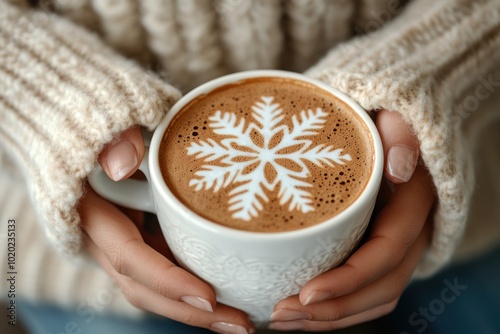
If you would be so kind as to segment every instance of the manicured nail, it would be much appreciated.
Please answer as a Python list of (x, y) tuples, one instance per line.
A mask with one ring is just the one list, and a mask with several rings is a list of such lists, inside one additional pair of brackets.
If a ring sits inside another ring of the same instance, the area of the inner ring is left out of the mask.
[(314, 291), (308, 296), (307, 296), (303, 305), (308, 305), (325, 301), (330, 299), (334, 296), (333, 292), (329, 291)]
[(395, 178), (403, 182), (407, 182), (412, 176), (416, 166), (418, 159), (418, 152), (410, 147), (401, 145), (393, 145), (389, 150), (387, 156), (387, 169), (390, 175)]
[(225, 322), (216, 322), (211, 325), (212, 329), (216, 330), (223, 333), (232, 334), (250, 334), (248, 330), (243, 326), (236, 324)]
[(181, 297), (182, 301), (192, 306), (202, 310), (204, 311), (213, 312), (213, 310), (212, 306), (209, 301), (203, 298), (195, 296), (189, 295)]
[(286, 331), (301, 330), (305, 329), (304, 323), (300, 321), (287, 321), (283, 322), (273, 322), (268, 325), (269, 329), (274, 330)]
[(130, 141), (126, 140), (121, 140), (111, 148), (108, 152), (106, 159), (106, 164), (108, 169), (109, 175), (114, 181), (119, 181), (133, 169), (137, 165), (138, 161), (136, 150), (134, 146)]
[(305, 312), (296, 310), (286, 309), (280, 309), (278, 310), (273, 312), (270, 317), (270, 321), (283, 321), (304, 320), (309, 320), (312, 318), (311, 315)]

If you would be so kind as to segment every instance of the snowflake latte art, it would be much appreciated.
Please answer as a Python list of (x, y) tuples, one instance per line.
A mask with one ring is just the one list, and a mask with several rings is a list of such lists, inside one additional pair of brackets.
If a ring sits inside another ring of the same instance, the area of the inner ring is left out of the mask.
[(165, 133), (160, 148), (160, 165), (166, 184), (178, 199), (199, 215), (215, 223), (242, 230), (265, 232), (275, 232), (299, 229), (320, 223), (334, 216), (353, 203), (362, 192), (367, 183), (373, 168), (373, 144), (365, 124), (347, 105), (331, 94), (310, 84), (295, 80), (279, 78), (261, 78), (247, 80), (221, 87), (192, 101), (177, 114)]

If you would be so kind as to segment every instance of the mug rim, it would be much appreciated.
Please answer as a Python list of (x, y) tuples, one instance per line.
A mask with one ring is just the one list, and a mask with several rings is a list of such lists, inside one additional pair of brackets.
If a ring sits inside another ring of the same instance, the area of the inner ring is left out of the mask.
[[(368, 204), (378, 192), (383, 172), (384, 155), (381, 139), (374, 123), (366, 111), (347, 95), (321, 81), (298, 73), (280, 70), (249, 70), (225, 75), (206, 82), (190, 91), (179, 99), (167, 113), (155, 130), (151, 140), (148, 159), (150, 177), (151, 175), (150, 185), (159, 195), (164, 203), (168, 203), (170, 209), (174, 208), (193, 224), (207, 231), (219, 234), (227, 234), (232, 236), (263, 240), (268, 239), (272, 240), (302, 237), (307, 234), (315, 234), (324, 232), (334, 225), (349, 222), (349, 218)], [(191, 209), (173, 194), (163, 178), (159, 164), (159, 151), (162, 138), (168, 126), (178, 112), (188, 103), (200, 95), (208, 93), (219, 87), (247, 79), (272, 77), (299, 80), (312, 84), (332, 94), (353, 109), (362, 120), (369, 130), (373, 145), (373, 153), (374, 157), (372, 173), (362, 192), (353, 203), (337, 214), (317, 224), (293, 230), (274, 232), (263, 232), (242, 230), (222, 225), (212, 221), (200, 215)], [(158, 200), (153, 195), (154, 206), (158, 205)]]

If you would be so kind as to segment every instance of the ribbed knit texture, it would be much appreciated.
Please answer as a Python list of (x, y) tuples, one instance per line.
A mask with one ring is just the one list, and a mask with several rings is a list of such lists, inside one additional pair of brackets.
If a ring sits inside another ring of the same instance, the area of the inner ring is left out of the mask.
[(348, 94), (368, 111), (384, 108), (399, 111), (414, 128), (421, 146), (422, 157), (429, 169), (437, 189), (438, 200), (432, 244), (418, 271), (418, 275), (429, 275), (448, 262), (463, 234), (473, 186), (472, 163), (461, 132), (462, 122), (470, 121), (454, 107), (464, 98), (464, 91), (477, 83), (479, 76), (487, 81), (491, 70), (500, 65), (500, 2), (496, 0), (412, 0), (404, 12), (390, 0), (361, 0), (355, 1), (299, 0), (215, 0), (123, 0), (40, 1), (38, 9), (31, 9), (27, 0), (0, 1), (0, 143), (24, 173), (35, 206), (51, 242), (64, 254), (78, 253), (81, 241), (77, 204), (82, 195), (82, 184), (97, 162), (98, 154), (117, 134), (131, 126), (138, 125), (153, 129), (180, 94), (174, 87), (187, 91), (212, 78), (235, 71), (263, 68), (282, 68), (297, 71), (309, 69), (306, 74), (324, 81)]
[(1, 3), (0, 8), (0, 76), (0, 139), (24, 170), (37, 207), (44, 222), (48, 237), (62, 253), (73, 254), (80, 249), (81, 237), (77, 204), (83, 193), (83, 183), (96, 164), (97, 155), (115, 136), (131, 126), (138, 125), (153, 129), (181, 94), (177, 90), (141, 70), (138, 66), (114, 53), (96, 37), (85, 33), (77, 27), (48, 14), (27, 13), (22, 16), (19, 10)]
[[(15, 266), (12, 271), (16, 272), (16, 300), (21, 298), (36, 302), (42, 301), (72, 308), (80, 308), (84, 310), (105, 311), (132, 316), (139, 316), (139, 311), (128, 303), (110, 277), (95, 264), (88, 263), (84, 265), (65, 260), (56, 255), (55, 251), (51, 245), (47, 243), (41, 226), (37, 226), (37, 216), (33, 207), (27, 204), (30, 200), (19, 174), (6, 173), (3, 168), (0, 173), (0, 234), (1, 248), (0, 267), (4, 269), (0, 276), (0, 291), (2, 291), (2, 299), (8, 297), (6, 292), (10, 287), (7, 278), (8, 259), (7, 254), (7, 223), (9, 219), (15, 219)], [(4, 165), (2, 167), (12, 171), (12, 166)]]
[[(413, 4), (389, 26), (367, 37), (363, 37), (336, 49), (306, 74), (327, 82), (352, 97), (366, 110), (386, 109), (399, 111), (413, 127), (420, 142), (421, 154), (433, 178), (439, 200), (434, 219), (434, 233), (431, 248), (419, 270), (421, 275), (428, 275), (450, 259), (456, 246), (462, 237), (467, 216), (472, 188), (472, 166), (459, 133), (463, 118), (458, 115), (459, 109), (454, 107), (457, 99), (477, 76), (489, 74), (500, 62), (500, 2), (494, 0), (438, 2), (430, 0), (420, 0)], [(426, 13), (425, 18), (411, 21), (422, 12)]]

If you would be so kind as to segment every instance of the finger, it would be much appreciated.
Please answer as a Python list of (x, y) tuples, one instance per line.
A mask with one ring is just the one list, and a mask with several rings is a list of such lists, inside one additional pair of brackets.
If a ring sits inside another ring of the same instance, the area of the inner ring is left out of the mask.
[(426, 220), (434, 200), (432, 182), (427, 172), (423, 167), (418, 167), (413, 178), (407, 183), (398, 186), (387, 204), (380, 212), (373, 223), (371, 231), (367, 241), (349, 258), (345, 264), (318, 276), (310, 281), (301, 289), (300, 300), (305, 305), (319, 302), (347, 294), (360, 289), (388, 273), (399, 265), (419, 234)]
[(225, 327), (229, 327), (238, 333), (249, 333), (253, 331), (253, 326), (248, 319), (247, 315), (241, 311), (222, 304), (217, 304), (212, 312), (204, 311), (187, 303), (175, 301), (161, 295), (131, 278), (120, 274), (116, 272), (106, 256), (98, 246), (89, 238), (87, 238), (86, 245), (89, 252), (101, 266), (114, 280), (118, 285), (128, 301), (136, 307), (192, 326), (202, 327), (217, 330)]
[(134, 224), (117, 208), (112, 204), (102, 199), (90, 189), (86, 194), (79, 208), (82, 221), (82, 226), (92, 240), (103, 252), (116, 271), (141, 283), (165, 297), (178, 301), (198, 301), (198, 306), (210, 311), (215, 305), (215, 293), (210, 286), (186, 271), (176, 266), (166, 258), (144, 243), (139, 232)]
[(336, 298), (320, 303), (304, 306), (300, 302), (297, 296), (292, 297), (278, 305), (272, 317), (273, 320), (288, 320), (301, 317), (303, 319), (315, 321), (337, 321), (358, 315), (384, 305), (388, 305), (397, 301), (405, 289), (427, 246), (430, 238), (430, 223), (424, 228), (399, 267), (389, 273), (371, 284), (350, 294)]
[(367, 311), (336, 321), (320, 321), (302, 320), (282, 321), (270, 322), (269, 328), (274, 330), (289, 331), (299, 330), (308, 331), (327, 331), (345, 328), (379, 318), (392, 312), (397, 305), (397, 301), (395, 301), (390, 303), (378, 306)]
[(99, 157), (99, 163), (107, 175), (112, 179), (116, 181), (129, 177), (137, 170), (142, 160), (145, 151), (143, 138), (139, 127), (133, 127), (123, 132), (118, 139), (104, 148)]
[(406, 123), (400, 113), (386, 110), (380, 110), (376, 116), (376, 125), (379, 131), (382, 141), (384, 149), (384, 153), (386, 158), (385, 169), (385, 174), (389, 180), (395, 183), (403, 183), (408, 181), (411, 177), (417, 165), (419, 154), (419, 144), (417, 139), (410, 124)]

